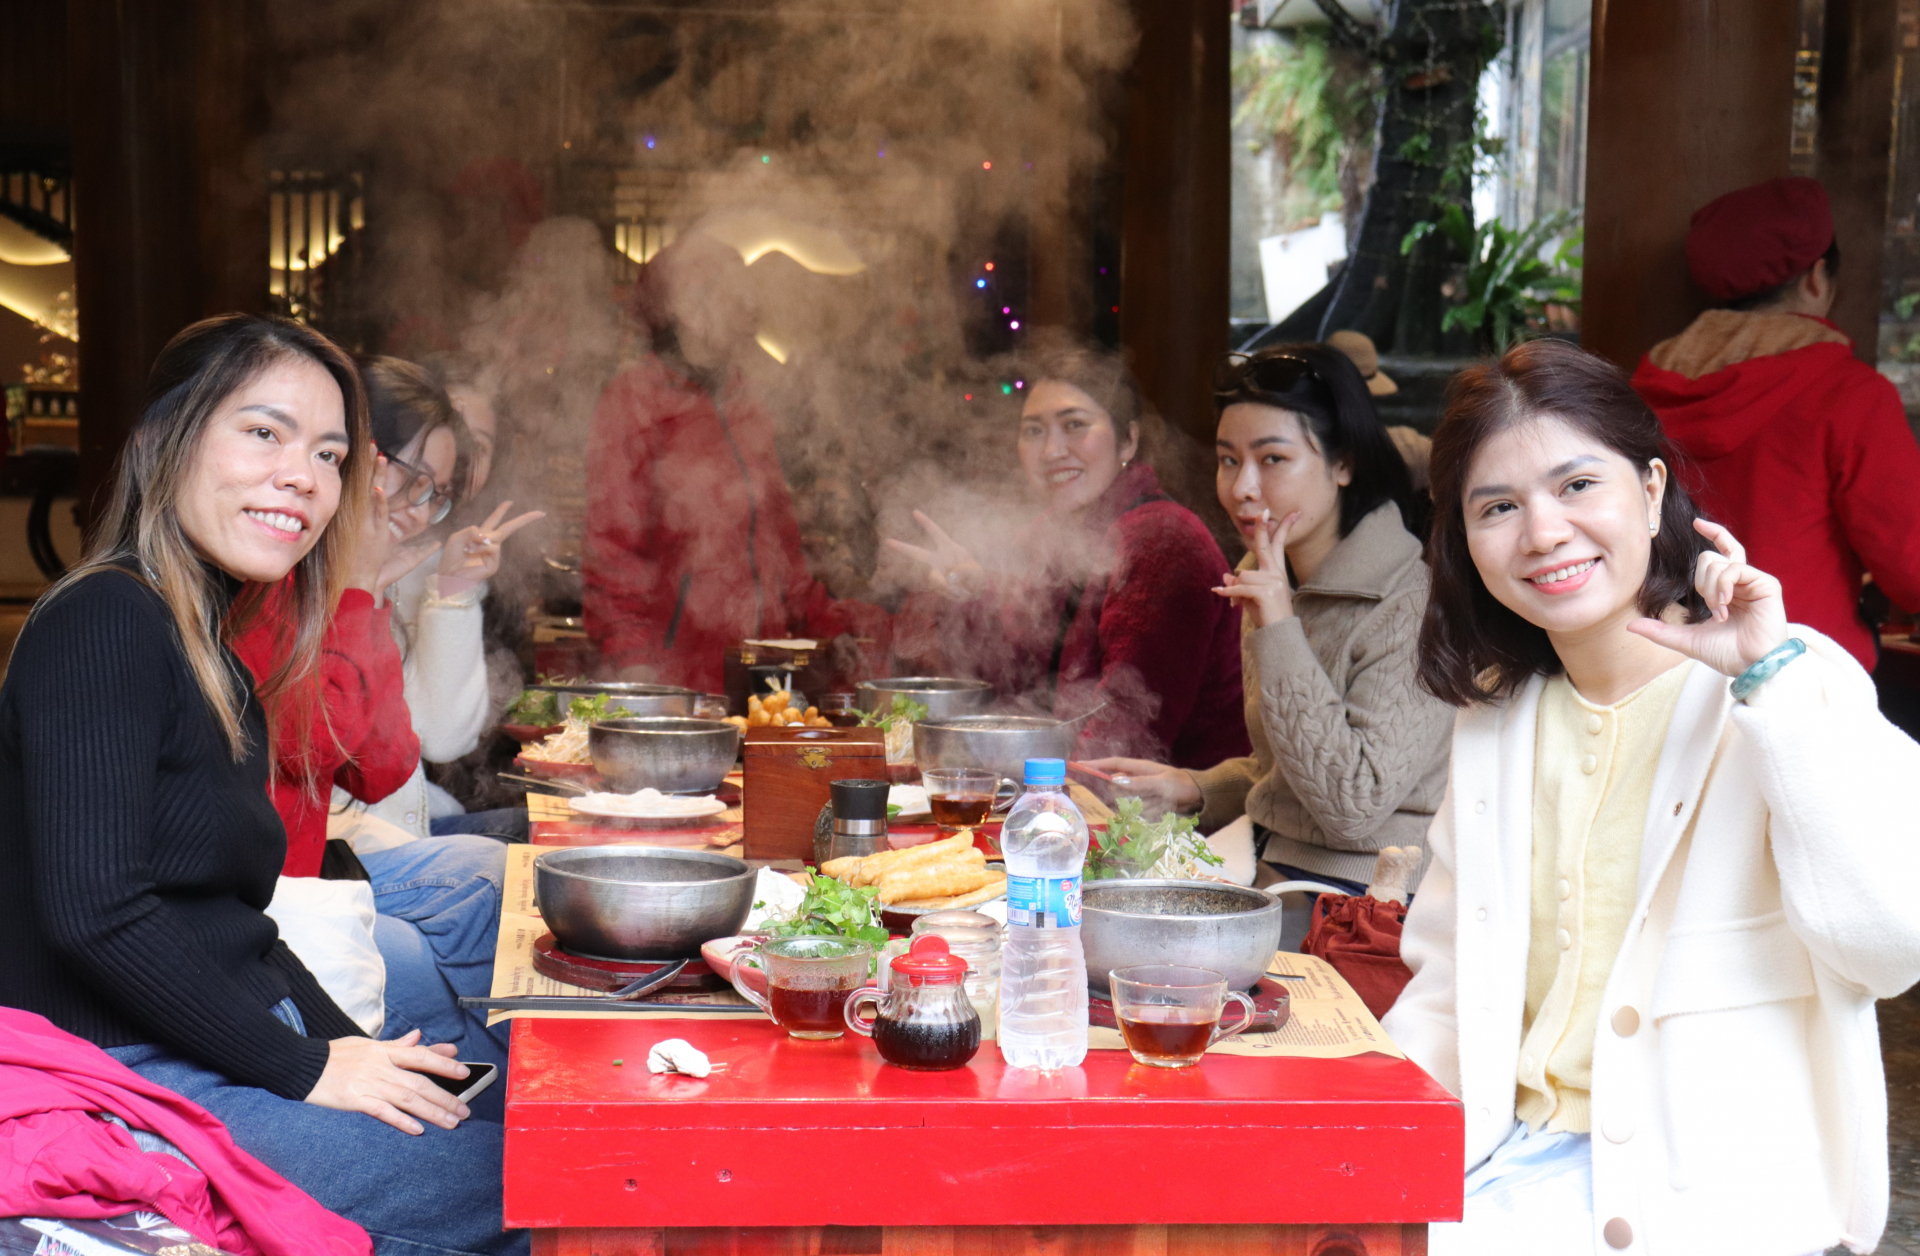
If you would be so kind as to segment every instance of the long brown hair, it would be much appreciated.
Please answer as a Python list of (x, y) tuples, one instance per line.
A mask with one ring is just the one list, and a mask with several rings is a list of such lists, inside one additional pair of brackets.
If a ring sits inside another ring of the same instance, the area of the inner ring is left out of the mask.
[(1546, 633), (1498, 601), (1486, 587), (1472, 559), (1464, 529), (1464, 478), (1475, 455), (1491, 436), (1519, 424), (1542, 418), (1558, 419), (1604, 445), (1645, 474), (1656, 457), (1665, 461), (1670, 472), (1638, 602), (1641, 613), (1652, 618), (1679, 604), (1694, 623), (1706, 617), (1705, 603), (1692, 586), (1696, 556), (1710, 545), (1692, 526), (1699, 513), (1685, 488), (1656, 416), (1612, 363), (1557, 340), (1538, 340), (1512, 348), (1501, 360), (1463, 370), (1449, 386), (1444, 417), (1434, 437), (1430, 470), (1434, 520), (1428, 551), (1433, 581), (1418, 643), (1418, 676), (1426, 690), (1456, 707), (1507, 699), (1535, 674), (1557, 675), (1563, 667)]
[[(271, 593), (282, 632), (274, 669), (260, 687), (261, 703), (271, 709), (283, 701), (312, 698), (321, 644), (337, 596), (345, 549), (368, 509), (372, 460), (365, 397), (351, 359), (327, 338), (291, 320), (252, 314), (227, 314), (196, 323), (177, 334), (160, 353), (150, 373), (138, 423), (120, 455), (110, 501), (84, 559), (40, 601), (45, 606), (63, 588), (106, 569), (124, 570), (151, 586), (171, 611), (183, 651), (199, 688), (238, 762), (248, 751), (243, 721), (246, 685), (220, 647), (247, 629)], [(212, 417), (227, 398), (270, 366), (289, 357), (306, 358), (327, 371), (341, 390), (350, 445), (341, 466), (341, 501), (327, 529), (285, 580), (274, 586), (248, 584), (221, 620), (221, 587), (178, 522), (177, 497)], [(302, 760), (310, 750), (310, 721), (297, 720)]]

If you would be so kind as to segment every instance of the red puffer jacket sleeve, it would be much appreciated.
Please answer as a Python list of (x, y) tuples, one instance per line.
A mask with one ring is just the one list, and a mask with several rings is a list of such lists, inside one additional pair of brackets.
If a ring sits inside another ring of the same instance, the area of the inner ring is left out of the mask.
[(1920, 508), (1915, 505), (1915, 486), (1920, 483), (1920, 449), (1907, 422), (1897, 389), (1875, 371), (1851, 372), (1843, 390), (1837, 390), (1826, 410), (1830, 422), (1828, 458), (1832, 473), (1831, 500), (1848, 542), (1887, 597), (1908, 612), (1920, 611)]
[[(378, 802), (406, 784), (419, 760), (420, 745), (404, 695), (402, 658), (391, 631), (391, 607), (373, 607), (371, 595), (354, 588), (343, 595), (325, 642), (322, 667), (326, 708), (334, 741), (344, 758), (333, 774), (333, 782), (363, 801)], [(316, 727), (316, 743), (326, 730)]]
[[(343, 594), (323, 640), (317, 699), (276, 701), (272, 712), (275, 770), (270, 792), (287, 832), (288, 848), (284, 876), (318, 876), (324, 848), (329, 797), (335, 783), (366, 801), (378, 801), (401, 787), (411, 776), (419, 756), (419, 744), (404, 697), (401, 656), (391, 634), (389, 607), (375, 608), (372, 595), (356, 588)], [(233, 643), (236, 653), (262, 683), (277, 665), (284, 615), (276, 593), (246, 632)], [(308, 750), (302, 753), (302, 726)]]

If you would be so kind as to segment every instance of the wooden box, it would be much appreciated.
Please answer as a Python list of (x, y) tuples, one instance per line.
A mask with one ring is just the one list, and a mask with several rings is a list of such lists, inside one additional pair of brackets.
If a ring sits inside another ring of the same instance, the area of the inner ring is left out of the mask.
[(749, 727), (743, 753), (743, 821), (746, 859), (796, 859), (813, 862), (815, 821), (830, 800), (830, 781), (844, 779), (888, 779), (884, 735), (878, 728), (808, 728), (790, 727)]

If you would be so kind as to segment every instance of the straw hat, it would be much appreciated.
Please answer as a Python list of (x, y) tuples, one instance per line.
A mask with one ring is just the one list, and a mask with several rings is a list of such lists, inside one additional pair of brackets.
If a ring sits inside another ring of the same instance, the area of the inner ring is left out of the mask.
[(1377, 397), (1397, 393), (1398, 385), (1379, 368), (1378, 353), (1372, 340), (1365, 334), (1350, 330), (1340, 330), (1327, 337), (1326, 343), (1344, 353), (1354, 364), (1366, 382), (1370, 395)]

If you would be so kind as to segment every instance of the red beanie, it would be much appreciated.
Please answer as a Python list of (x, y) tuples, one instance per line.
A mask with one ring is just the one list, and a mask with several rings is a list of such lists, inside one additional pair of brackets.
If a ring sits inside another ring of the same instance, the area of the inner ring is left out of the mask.
[(1820, 182), (1810, 178), (1778, 178), (1725, 194), (1698, 210), (1693, 216), (1685, 245), (1690, 272), (1696, 284), (1717, 301), (1733, 301), (1765, 293), (1810, 269), (1836, 239), (1828, 197)]

